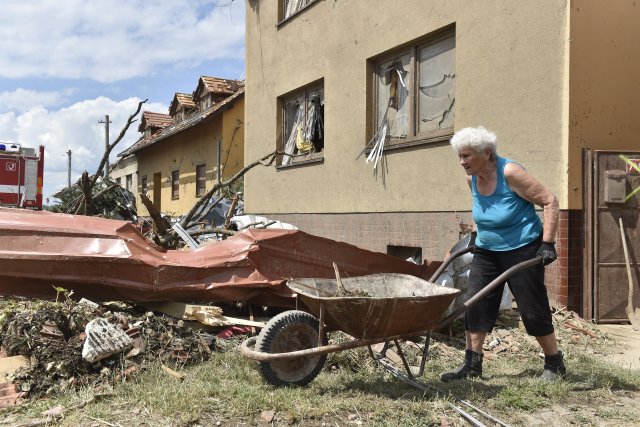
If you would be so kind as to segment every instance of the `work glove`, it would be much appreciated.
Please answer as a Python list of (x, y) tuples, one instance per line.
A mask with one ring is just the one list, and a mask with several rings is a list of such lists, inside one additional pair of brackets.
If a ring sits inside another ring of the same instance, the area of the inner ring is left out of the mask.
[(555, 247), (555, 242), (549, 242), (543, 241), (541, 245), (536, 254), (536, 256), (542, 256), (543, 265), (545, 266), (553, 262), (557, 259), (557, 255)]

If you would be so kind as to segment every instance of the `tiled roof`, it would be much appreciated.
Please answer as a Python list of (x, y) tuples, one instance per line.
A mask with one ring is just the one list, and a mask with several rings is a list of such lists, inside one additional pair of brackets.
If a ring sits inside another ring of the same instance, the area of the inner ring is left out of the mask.
[(186, 109), (193, 109), (198, 108), (193, 100), (193, 99), (191, 94), (180, 93), (176, 93), (172, 102), (169, 109), (169, 114), (173, 116), (178, 110), (178, 105), (182, 105)]
[(144, 132), (145, 129), (150, 128), (163, 128), (174, 123), (173, 118), (169, 114), (157, 113), (145, 111), (142, 115), (142, 119), (138, 128), (138, 132)]
[(219, 102), (205, 111), (194, 114), (182, 122), (168, 126), (155, 132), (150, 138), (141, 138), (129, 148), (118, 154), (118, 157), (123, 157), (129, 155), (182, 131), (188, 129), (197, 125), (208, 118), (216, 116), (234, 104), (236, 100), (244, 96), (244, 85), (241, 85), (238, 90), (234, 94)]
[(199, 81), (196, 89), (193, 95), (193, 99), (197, 101), (205, 94), (205, 89), (207, 93), (212, 93), (218, 95), (230, 95), (236, 92), (240, 86), (244, 86), (244, 81), (225, 79), (214, 77), (202, 76)]

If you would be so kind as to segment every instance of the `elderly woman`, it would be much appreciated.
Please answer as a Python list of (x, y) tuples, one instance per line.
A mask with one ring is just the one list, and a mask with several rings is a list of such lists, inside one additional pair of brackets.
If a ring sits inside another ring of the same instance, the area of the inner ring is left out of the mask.
[[(542, 263), (513, 274), (508, 280), (509, 287), (517, 302), (520, 315), (527, 333), (535, 337), (545, 353), (544, 369), (541, 378), (545, 380), (555, 380), (566, 374), (562, 353), (558, 350), (547, 293), (544, 283), (544, 266), (556, 260), (555, 238), (559, 214), (558, 202), (554, 194), (542, 185), (521, 166), (511, 160), (498, 156), (496, 152), (497, 142), (495, 134), (482, 127), (461, 129), (451, 138), (451, 144), (458, 154), (460, 165), (464, 168), (468, 184), (471, 189), (473, 204), (472, 212), (476, 230), (471, 238), (475, 248), (467, 287), (473, 295), (514, 265), (540, 255), (544, 258)], [(504, 283), (465, 312), (466, 350), (464, 363), (454, 371), (443, 373), (440, 380), (447, 381), (482, 376), (483, 344), (487, 333), (492, 331), (497, 317)], [(534, 204), (543, 207), (544, 225), (536, 213)]]

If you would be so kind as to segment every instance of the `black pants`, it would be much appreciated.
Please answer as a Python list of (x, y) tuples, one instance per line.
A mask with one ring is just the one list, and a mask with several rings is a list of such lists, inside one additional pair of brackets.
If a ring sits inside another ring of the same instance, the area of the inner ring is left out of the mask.
[[(528, 334), (532, 336), (545, 336), (550, 334), (554, 331), (549, 303), (544, 281), (544, 267), (541, 263), (515, 273), (507, 279), (509, 287), (517, 303), (521, 318)], [(469, 295), (474, 295), (492, 281), (509, 268), (521, 262), (534, 258), (541, 243), (541, 236), (536, 241), (514, 250), (497, 252), (476, 248), (473, 257), (468, 284)], [(472, 332), (491, 332), (495, 324), (504, 288), (504, 282), (465, 312), (465, 329)]]

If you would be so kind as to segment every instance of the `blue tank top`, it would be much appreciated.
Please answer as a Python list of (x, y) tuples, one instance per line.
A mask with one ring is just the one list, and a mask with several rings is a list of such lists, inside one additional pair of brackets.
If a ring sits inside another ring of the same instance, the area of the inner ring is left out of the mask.
[(476, 246), (483, 249), (498, 251), (505, 251), (519, 248), (535, 240), (542, 231), (542, 223), (535, 211), (534, 205), (520, 197), (510, 189), (504, 175), (504, 169), (507, 163), (511, 163), (514, 161), (497, 156), (497, 178), (496, 189), (492, 195), (484, 196), (477, 191), (476, 184), (476, 177), (472, 175), (473, 217), (477, 230)]

